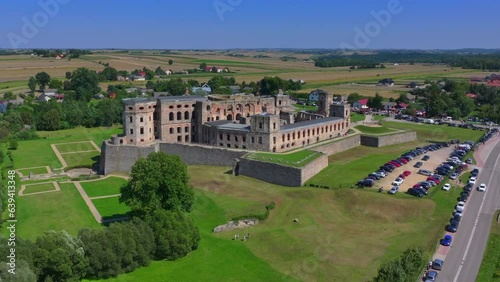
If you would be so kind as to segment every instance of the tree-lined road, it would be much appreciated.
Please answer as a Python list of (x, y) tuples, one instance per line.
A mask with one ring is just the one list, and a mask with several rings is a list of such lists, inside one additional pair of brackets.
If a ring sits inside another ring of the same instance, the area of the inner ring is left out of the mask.
[(452, 282), (456, 282), (460, 281), (467, 282), (475, 281), (483, 258), (490, 230), (492, 218), (496, 210), (500, 208), (500, 139), (497, 136), (488, 142), (483, 149), (489, 152), (482, 168), (480, 168), (480, 173), (476, 186), (484, 182), (487, 186), (486, 192), (480, 192), (474, 189), (467, 203), (466, 208), (457, 233), (453, 237), (452, 246), (446, 256), (443, 270), (439, 274), (438, 281)]

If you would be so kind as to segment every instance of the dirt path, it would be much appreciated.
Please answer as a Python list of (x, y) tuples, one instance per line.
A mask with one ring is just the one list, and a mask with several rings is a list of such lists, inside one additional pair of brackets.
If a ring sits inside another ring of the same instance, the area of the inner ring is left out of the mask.
[(64, 168), (68, 166), (68, 164), (67, 164), (57, 148), (55, 144), (51, 144), (51, 147), (58, 158), (62, 165), (62, 168)]
[(92, 197), (88, 198), (92, 200), (97, 199), (101, 199), (108, 198), (117, 197), (121, 195), (122, 194), (115, 194), (111, 195), (100, 196)]
[(79, 182), (73, 182), (75, 186), (79, 192), (85, 202), (89, 208), (89, 209), (97, 222), (98, 222), (100, 225), (103, 221), (102, 217), (98, 211), (95, 207), (91, 200)]

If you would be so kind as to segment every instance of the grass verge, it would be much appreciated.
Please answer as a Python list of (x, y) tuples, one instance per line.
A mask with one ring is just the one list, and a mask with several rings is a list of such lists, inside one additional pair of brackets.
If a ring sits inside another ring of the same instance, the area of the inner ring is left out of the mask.
[(363, 133), (368, 134), (379, 134), (390, 133), (395, 131), (397, 130), (392, 129), (382, 126), (371, 126), (359, 125), (355, 127), (355, 128)]
[(500, 223), (498, 222), (498, 218), (500, 215), (500, 210), (495, 213), (493, 218), (492, 223), (491, 229), (487, 245), (487, 248), (479, 271), (478, 276), (476, 281), (483, 282), (487, 282), (500, 281)]
[(302, 150), (297, 152), (286, 154), (259, 153), (253, 153), (246, 156), (247, 158), (260, 161), (276, 163), (289, 166), (300, 167), (305, 165), (318, 157), (320, 153), (308, 150)]

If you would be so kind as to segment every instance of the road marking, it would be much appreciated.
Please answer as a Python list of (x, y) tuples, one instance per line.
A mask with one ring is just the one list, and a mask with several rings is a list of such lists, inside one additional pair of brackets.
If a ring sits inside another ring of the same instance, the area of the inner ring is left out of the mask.
[[(484, 193), (481, 205), (480, 206), (476, 219), (474, 226), (472, 230), (471, 235), (468, 242), (461, 264), (453, 281), (456, 282), (459, 276), (461, 271), (467, 255), (474, 236), (477, 223), (484, 204), (486, 196), (487, 193)], [(493, 177), (495, 175), (492, 171), (490, 178), (488, 182), (488, 186), (490, 186), (491, 181)], [(498, 162), (500, 159), (500, 154), (497, 158), (493, 167), (494, 168), (496, 167)], [(492, 189), (487, 189), (488, 192)]]

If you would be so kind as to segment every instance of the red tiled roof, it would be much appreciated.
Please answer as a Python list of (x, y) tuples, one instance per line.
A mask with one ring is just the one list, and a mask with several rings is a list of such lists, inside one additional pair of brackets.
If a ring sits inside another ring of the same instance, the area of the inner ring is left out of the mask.
[(362, 105), (367, 105), (368, 101), (368, 98), (364, 98), (366, 99), (361, 99), (357, 101)]
[(489, 81), (487, 84), (487, 86), (500, 87), (500, 80), (492, 80), (494, 81)]
[(400, 103), (398, 104), (399, 108), (407, 108), (408, 106), (408, 104), (404, 103)]
[(472, 93), (469, 93), (465, 95), (468, 97), (471, 98), (477, 98), (477, 95)]

